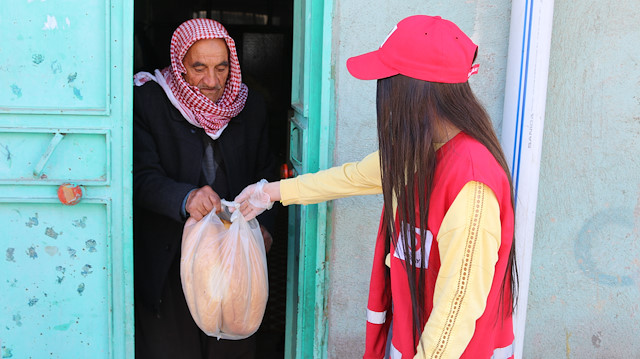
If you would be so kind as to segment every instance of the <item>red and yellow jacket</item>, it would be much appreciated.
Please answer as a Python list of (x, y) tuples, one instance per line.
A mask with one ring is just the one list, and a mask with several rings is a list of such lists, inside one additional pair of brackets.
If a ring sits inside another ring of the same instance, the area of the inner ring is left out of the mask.
[[(437, 165), (429, 208), (428, 229), (425, 248), (426, 265), (422, 265), (427, 277), (425, 310), (428, 315), (415, 348), (413, 338), (411, 301), (404, 263), (402, 248), (391, 248), (390, 253), (385, 252), (384, 237), (379, 233), (375, 251), (368, 299), (366, 345), (364, 358), (481, 358), (504, 359), (513, 357), (513, 336), (512, 320), (508, 310), (510, 303), (510, 278), (506, 278), (505, 293), (501, 292), (513, 236), (514, 224), (509, 182), (502, 168), (485, 147), (464, 133), (460, 133), (437, 150)], [(281, 200), (284, 205), (313, 203), (349, 196), (382, 193), (378, 152), (374, 152), (359, 162), (349, 163), (313, 174), (306, 174), (281, 182)], [(386, 281), (385, 273), (388, 269), (391, 273)]]
[[(513, 236), (513, 213), (508, 180), (502, 168), (486, 148), (466, 134), (460, 133), (437, 150), (437, 164), (429, 207), (428, 230), (424, 248), (426, 263), (420, 267), (426, 271), (426, 300), (424, 304), (427, 315), (416, 349), (414, 345), (412, 310), (408, 281), (404, 266), (404, 250), (391, 245), (390, 253), (385, 253), (383, 232), (379, 231), (374, 258), (370, 287), (365, 358), (385, 358), (385, 353), (391, 358), (483, 358), (507, 359), (513, 356), (513, 336), (512, 320), (508, 309), (510, 304), (509, 277), (503, 294), (501, 290)], [(399, 238), (397, 246), (403, 245)], [(388, 269), (391, 276), (384, 275)]]

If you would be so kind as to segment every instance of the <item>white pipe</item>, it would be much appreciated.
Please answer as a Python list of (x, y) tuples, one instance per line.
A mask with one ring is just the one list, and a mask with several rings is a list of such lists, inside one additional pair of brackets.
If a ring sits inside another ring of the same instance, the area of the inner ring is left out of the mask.
[(516, 195), (515, 231), (519, 284), (518, 304), (514, 317), (515, 347), (515, 359), (522, 358), (526, 317), (536, 210), (546, 98), (554, 0), (514, 0), (512, 6), (504, 107), (504, 115), (502, 127), (502, 146), (511, 169)]

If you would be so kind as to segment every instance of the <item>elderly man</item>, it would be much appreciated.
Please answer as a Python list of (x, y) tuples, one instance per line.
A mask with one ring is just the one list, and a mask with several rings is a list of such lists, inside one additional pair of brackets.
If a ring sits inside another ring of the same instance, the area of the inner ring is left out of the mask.
[[(234, 41), (221, 24), (209, 19), (193, 19), (181, 24), (173, 34), (170, 48), (171, 66), (153, 73), (139, 73), (135, 75), (134, 102), (134, 240), (136, 324), (136, 358), (164, 358), (254, 358), (256, 341), (253, 336), (240, 341), (220, 340), (206, 336), (196, 325), (189, 312), (182, 290), (179, 271), (182, 230), (188, 216), (198, 220), (211, 211), (220, 210), (220, 198), (232, 200), (244, 187), (263, 178), (273, 179), (277, 172), (269, 151), (265, 104), (261, 97), (243, 84)], [(258, 220), (268, 228), (273, 222), (273, 218), (263, 217)], [(267, 250), (272, 238), (262, 226)]]

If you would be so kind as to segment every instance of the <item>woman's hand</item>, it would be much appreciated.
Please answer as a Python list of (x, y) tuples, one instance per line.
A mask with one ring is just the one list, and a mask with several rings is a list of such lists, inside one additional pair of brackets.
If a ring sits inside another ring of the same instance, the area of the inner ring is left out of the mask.
[(247, 186), (233, 201), (240, 204), (239, 208), (244, 218), (248, 221), (256, 217), (266, 210), (271, 209), (273, 205), (273, 202), (270, 195), (262, 189), (269, 183), (264, 179), (257, 183)]

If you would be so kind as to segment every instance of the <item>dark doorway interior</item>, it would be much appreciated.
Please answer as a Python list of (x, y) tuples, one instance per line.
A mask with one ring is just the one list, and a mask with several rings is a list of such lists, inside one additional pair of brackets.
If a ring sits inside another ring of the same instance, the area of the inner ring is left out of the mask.
[[(291, 96), (291, 57), (293, 0), (237, 0), (224, 2), (212, 0), (135, 0), (134, 29), (134, 72), (161, 69), (169, 65), (169, 46), (172, 33), (183, 21), (197, 17), (214, 19), (222, 23), (235, 41), (244, 81), (251, 90), (260, 92), (266, 100), (269, 115), (271, 149), (279, 163), (286, 163), (288, 143), (288, 114)], [(263, 322), (257, 334), (259, 358), (284, 358), (287, 236), (287, 208), (280, 206), (273, 206), (278, 212), (277, 226), (273, 234), (274, 242), (268, 256), (270, 296)]]

